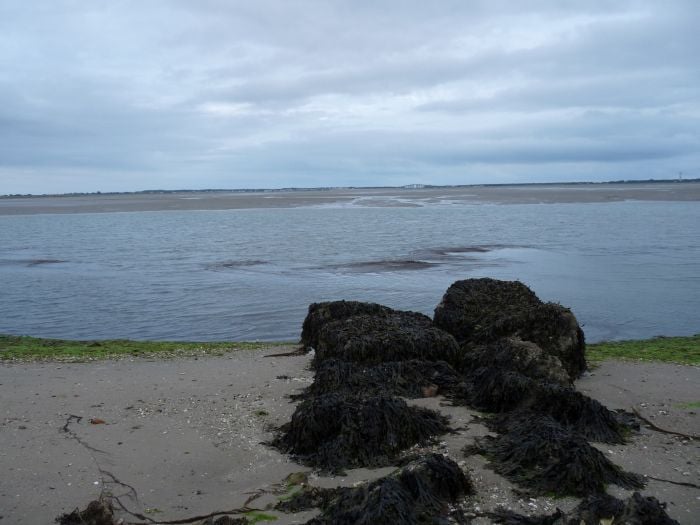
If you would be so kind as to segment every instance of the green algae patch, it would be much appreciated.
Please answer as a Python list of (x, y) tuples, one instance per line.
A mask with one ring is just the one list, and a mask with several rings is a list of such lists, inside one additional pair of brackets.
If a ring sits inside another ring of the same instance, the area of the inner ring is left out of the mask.
[(223, 355), (233, 351), (269, 349), (274, 352), (292, 351), (295, 346), (291, 343), (238, 342), (191, 342), (167, 341), (101, 340), (71, 340), (38, 338), (26, 336), (0, 335), (0, 361), (87, 361), (125, 357), (157, 357), (161, 358), (209, 355)]
[(587, 345), (586, 356), (589, 361), (620, 360), (674, 363), (688, 365), (700, 365), (700, 334), (687, 337), (657, 337), (645, 340), (613, 341)]
[(251, 511), (244, 514), (249, 524), (254, 524), (262, 522), (269, 522), (278, 520), (277, 516), (259, 511)]

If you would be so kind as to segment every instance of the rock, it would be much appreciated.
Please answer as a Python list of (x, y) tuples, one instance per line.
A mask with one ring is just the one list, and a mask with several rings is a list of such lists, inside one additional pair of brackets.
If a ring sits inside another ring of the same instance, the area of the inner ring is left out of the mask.
[(579, 377), (586, 367), (584, 335), (571, 311), (557, 304), (543, 302), (525, 285), (516, 281), (502, 281), (486, 278), (457, 281), (450, 286), (435, 310), (434, 319), (435, 325), (452, 334), (461, 343), (484, 344), (493, 343), (503, 337), (513, 336), (536, 344), (547, 353), (558, 357), (572, 380)]
[(359, 394), (331, 393), (310, 398), (301, 402), (297, 407), (290, 421), (281, 427), (279, 434), (272, 444), (283, 451), (292, 454), (304, 464), (327, 471), (338, 472), (346, 468), (388, 466), (404, 449), (417, 444), (428, 444), (435, 436), (448, 432), (447, 418), (437, 412), (424, 408), (409, 406), (401, 399), (385, 395), (363, 396)]
[(493, 367), (503, 370), (514, 371), (535, 380), (563, 385), (571, 385), (571, 380), (569, 374), (563, 366), (559, 358), (542, 350), (537, 344), (514, 337), (500, 339), (492, 343), (475, 347), (469, 344), (463, 344), (460, 370), (467, 373), (472, 372), (480, 367)]
[(325, 324), (318, 334), (315, 358), (315, 366), (327, 359), (333, 358), (351, 362), (367, 364), (378, 364), (383, 362), (415, 359), (433, 361), (443, 360), (451, 364), (456, 363), (459, 353), (459, 348), (455, 340), (450, 334), (432, 326), (430, 319), (425, 316), (411, 312), (392, 312), (381, 316), (357, 315)]
[(432, 397), (429, 393), (436, 391), (431, 395), (444, 394), (459, 382), (459, 375), (448, 363), (441, 361), (412, 360), (382, 363), (375, 365), (367, 365), (344, 361), (339, 359), (326, 359), (317, 367), (314, 382), (298, 397), (305, 398), (316, 395), (342, 391), (361, 392), (367, 395), (384, 394), (413, 398), (424, 397)]
[(642, 488), (644, 484), (641, 476), (624, 471), (609, 461), (602, 452), (590, 445), (580, 434), (570, 431), (549, 416), (536, 415), (528, 418), (513, 418), (503, 429), (505, 433), (497, 437), (476, 438), (476, 446), (465, 448), (465, 453), (470, 454), (475, 452), (483, 454), (491, 461), (490, 466), (498, 473), (520, 485), (532, 495), (553, 494), (559, 496), (581, 496), (604, 493), (607, 484), (615, 484), (627, 489)]
[[(334, 301), (317, 303), (313, 303), (309, 306), (307, 315), (303, 322), (301, 338), (301, 344), (307, 347), (311, 347), (316, 348), (318, 334), (323, 326), (329, 322), (341, 320), (351, 316), (363, 314), (375, 316), (384, 316), (397, 311), (388, 307), (374, 303), (340, 300), (342, 301)], [(427, 316), (423, 316), (428, 320)]]

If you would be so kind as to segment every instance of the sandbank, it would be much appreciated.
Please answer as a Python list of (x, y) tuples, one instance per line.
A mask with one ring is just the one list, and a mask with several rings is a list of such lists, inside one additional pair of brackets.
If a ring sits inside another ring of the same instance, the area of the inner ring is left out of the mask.
[(675, 183), (565, 184), (420, 188), (372, 188), (255, 192), (200, 192), (84, 195), (80, 196), (49, 196), (0, 198), (0, 215), (130, 212), (153, 211), (220, 210), (265, 208), (290, 208), (320, 206), (350, 206), (413, 207), (431, 205), (466, 204), (517, 204), (613, 202), (629, 200), (648, 201), (700, 201), (700, 182)]

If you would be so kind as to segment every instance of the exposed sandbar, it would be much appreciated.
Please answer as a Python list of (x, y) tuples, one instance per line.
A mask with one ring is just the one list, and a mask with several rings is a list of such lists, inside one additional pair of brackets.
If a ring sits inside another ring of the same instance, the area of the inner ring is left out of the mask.
[(572, 184), (547, 185), (482, 186), (412, 189), (388, 188), (346, 189), (261, 192), (192, 192), (152, 194), (115, 194), (72, 196), (44, 196), (0, 199), (0, 215), (158, 211), (253, 209), (251, 208), (288, 208), (318, 206), (338, 206), (411, 207), (435, 205), (492, 203), (501, 204), (614, 202), (628, 200), (655, 201), (700, 201), (700, 182), (681, 183)]

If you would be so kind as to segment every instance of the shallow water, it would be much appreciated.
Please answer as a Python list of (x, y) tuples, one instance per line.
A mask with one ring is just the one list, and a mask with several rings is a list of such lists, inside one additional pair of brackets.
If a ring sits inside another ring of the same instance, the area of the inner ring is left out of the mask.
[(323, 206), (291, 208), (85, 214), (0, 216), (0, 332), (67, 338), (121, 338), (193, 340), (295, 340), (309, 302), (341, 298), (372, 301), (431, 314), (446, 288), (457, 279), (481, 276), (522, 280), (541, 297), (573, 308), (589, 341), (669, 335), (685, 335), (700, 332), (700, 241), (700, 204), (693, 202), (620, 202), (576, 204), (428, 204), (413, 207)]

